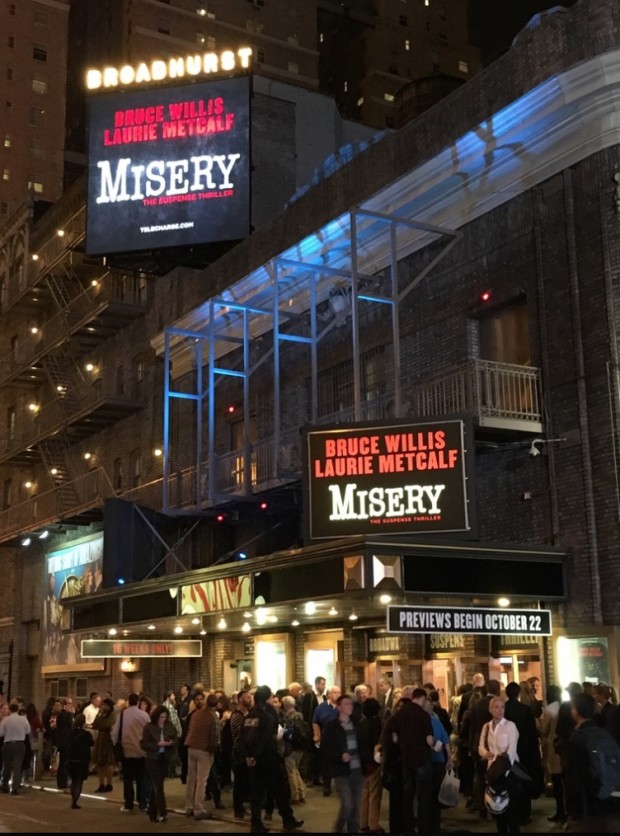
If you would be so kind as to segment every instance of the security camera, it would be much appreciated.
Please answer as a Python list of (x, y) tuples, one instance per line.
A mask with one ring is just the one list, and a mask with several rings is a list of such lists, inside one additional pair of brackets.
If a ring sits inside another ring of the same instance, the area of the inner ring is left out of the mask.
[(544, 443), (544, 439), (536, 438), (531, 443), (529, 450), (529, 456), (533, 458), (541, 455), (541, 451), (538, 445)]

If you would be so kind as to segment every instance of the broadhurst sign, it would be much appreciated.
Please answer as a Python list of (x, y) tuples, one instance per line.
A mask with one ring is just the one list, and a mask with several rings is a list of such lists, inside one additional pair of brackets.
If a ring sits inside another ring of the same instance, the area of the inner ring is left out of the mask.
[(548, 636), (552, 635), (551, 610), (472, 608), (416, 606), (412, 605), (390, 605), (387, 609), (387, 632), (392, 633), (415, 633), (419, 634), (434, 633), (502, 635), (508, 633), (513, 635)]
[(250, 219), (250, 82), (247, 76), (132, 91), (93, 95), (90, 102), (87, 229), (86, 250), (91, 254), (126, 252), (241, 239), (249, 235)]
[(324, 539), (363, 534), (392, 535), (407, 533), (464, 531), (470, 528), (466, 485), (464, 423), (458, 419), (417, 424), (379, 425), (314, 429), (307, 432), (306, 480), (308, 488), (308, 531), (310, 539)]

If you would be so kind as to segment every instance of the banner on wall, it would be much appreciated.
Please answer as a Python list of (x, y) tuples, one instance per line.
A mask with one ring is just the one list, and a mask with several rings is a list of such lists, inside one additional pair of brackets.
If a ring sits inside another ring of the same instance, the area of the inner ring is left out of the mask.
[(220, 578), (181, 587), (181, 611), (183, 615), (208, 613), (249, 607), (252, 605), (251, 592), (251, 577), (249, 574), (225, 578)]
[(92, 593), (100, 589), (103, 579), (103, 534), (98, 534), (91, 537), (47, 554), (46, 559), (46, 587), (44, 599), (42, 623), (42, 651), (41, 664), (42, 668), (64, 666), (75, 667), (82, 663), (79, 646), (74, 636), (67, 632), (70, 626), (68, 622), (68, 612), (62, 604), (67, 598)]

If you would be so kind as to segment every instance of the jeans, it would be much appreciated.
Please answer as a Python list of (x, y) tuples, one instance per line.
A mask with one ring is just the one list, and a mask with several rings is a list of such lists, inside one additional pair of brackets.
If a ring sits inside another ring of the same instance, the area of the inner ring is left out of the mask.
[(440, 832), (441, 812), (442, 809), (438, 797), (442, 783), (446, 773), (446, 767), (445, 762), (432, 761), (432, 789), (431, 800), (432, 832)]
[(380, 813), (382, 792), (381, 773), (380, 767), (376, 769), (364, 777), (360, 814), (360, 824), (362, 828), (368, 828), (371, 830), (378, 830), (380, 827)]
[(406, 834), (415, 832), (414, 803), (417, 796), (417, 815), (418, 832), (423, 833), (432, 833), (432, 767), (430, 761), (423, 766), (406, 770), (404, 774), (403, 809), (404, 829)]
[(247, 764), (243, 763), (234, 763), (233, 766), (234, 781), (233, 786), (233, 808), (235, 815), (240, 814), (244, 812), (244, 803), (249, 799), (249, 777)]
[(285, 828), (293, 822), (294, 817), (289, 798), (289, 788), (283, 764), (275, 754), (269, 754), (254, 766), (248, 768), (250, 784), (251, 827), (259, 830), (262, 826), (261, 810), (265, 797), (270, 794), (275, 801)]
[[(124, 807), (129, 810), (133, 809), (135, 799), (141, 809), (146, 809), (145, 788), (145, 758), (123, 758), (123, 781)], [(135, 784), (135, 795), (134, 792), (134, 782)]]
[(3, 743), (2, 752), (2, 788), (5, 792), (8, 791), (10, 777), (12, 776), (12, 792), (18, 793), (21, 782), (22, 766), (25, 750), (25, 742), (11, 741)]
[(202, 814), (206, 812), (205, 807), (205, 793), (207, 781), (212, 767), (214, 758), (213, 754), (193, 747), (188, 747), (188, 773), (186, 789), (186, 811), (196, 814)]
[(335, 783), (340, 801), (340, 808), (334, 828), (335, 832), (341, 833), (346, 832), (350, 834), (359, 833), (360, 822), (359, 817), (364, 780), (360, 769), (351, 769), (349, 775), (335, 777)]
[(404, 807), (403, 803), (404, 783), (402, 769), (398, 766), (390, 772), (389, 777), (389, 832), (392, 834), (400, 834), (404, 833), (404, 824), (403, 815)]
[(148, 758), (146, 761), (146, 769), (151, 781), (151, 790), (148, 809), (149, 817), (151, 821), (155, 821), (159, 817), (165, 817), (167, 813), (167, 808), (164, 790), (164, 782), (168, 772), (168, 759), (165, 754), (157, 758)]
[(284, 762), (289, 783), (292, 801), (305, 800), (305, 785), (301, 777), (299, 766), (303, 754), (303, 750), (293, 750), (290, 754), (285, 757)]

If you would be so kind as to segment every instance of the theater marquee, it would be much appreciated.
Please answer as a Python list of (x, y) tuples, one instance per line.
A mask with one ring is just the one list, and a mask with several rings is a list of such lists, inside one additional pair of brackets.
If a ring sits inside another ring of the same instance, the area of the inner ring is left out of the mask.
[(513, 609), (439, 607), (407, 605), (390, 605), (387, 609), (387, 633), (407, 633), (422, 634), (431, 633), (485, 635), (493, 635), (497, 636), (507, 633), (540, 637), (552, 635), (551, 610)]
[(248, 76), (93, 95), (90, 102), (87, 236), (86, 246), (88, 254), (108, 254), (237, 240), (247, 237), (250, 227), (250, 82)]
[(388, 426), (375, 424), (363, 427), (344, 427), (310, 430), (307, 435), (306, 480), (308, 488), (308, 530), (310, 539), (323, 539), (365, 534), (390, 535), (409, 533), (466, 531), (470, 529), (466, 480), (464, 423), (458, 419), (426, 423)]

